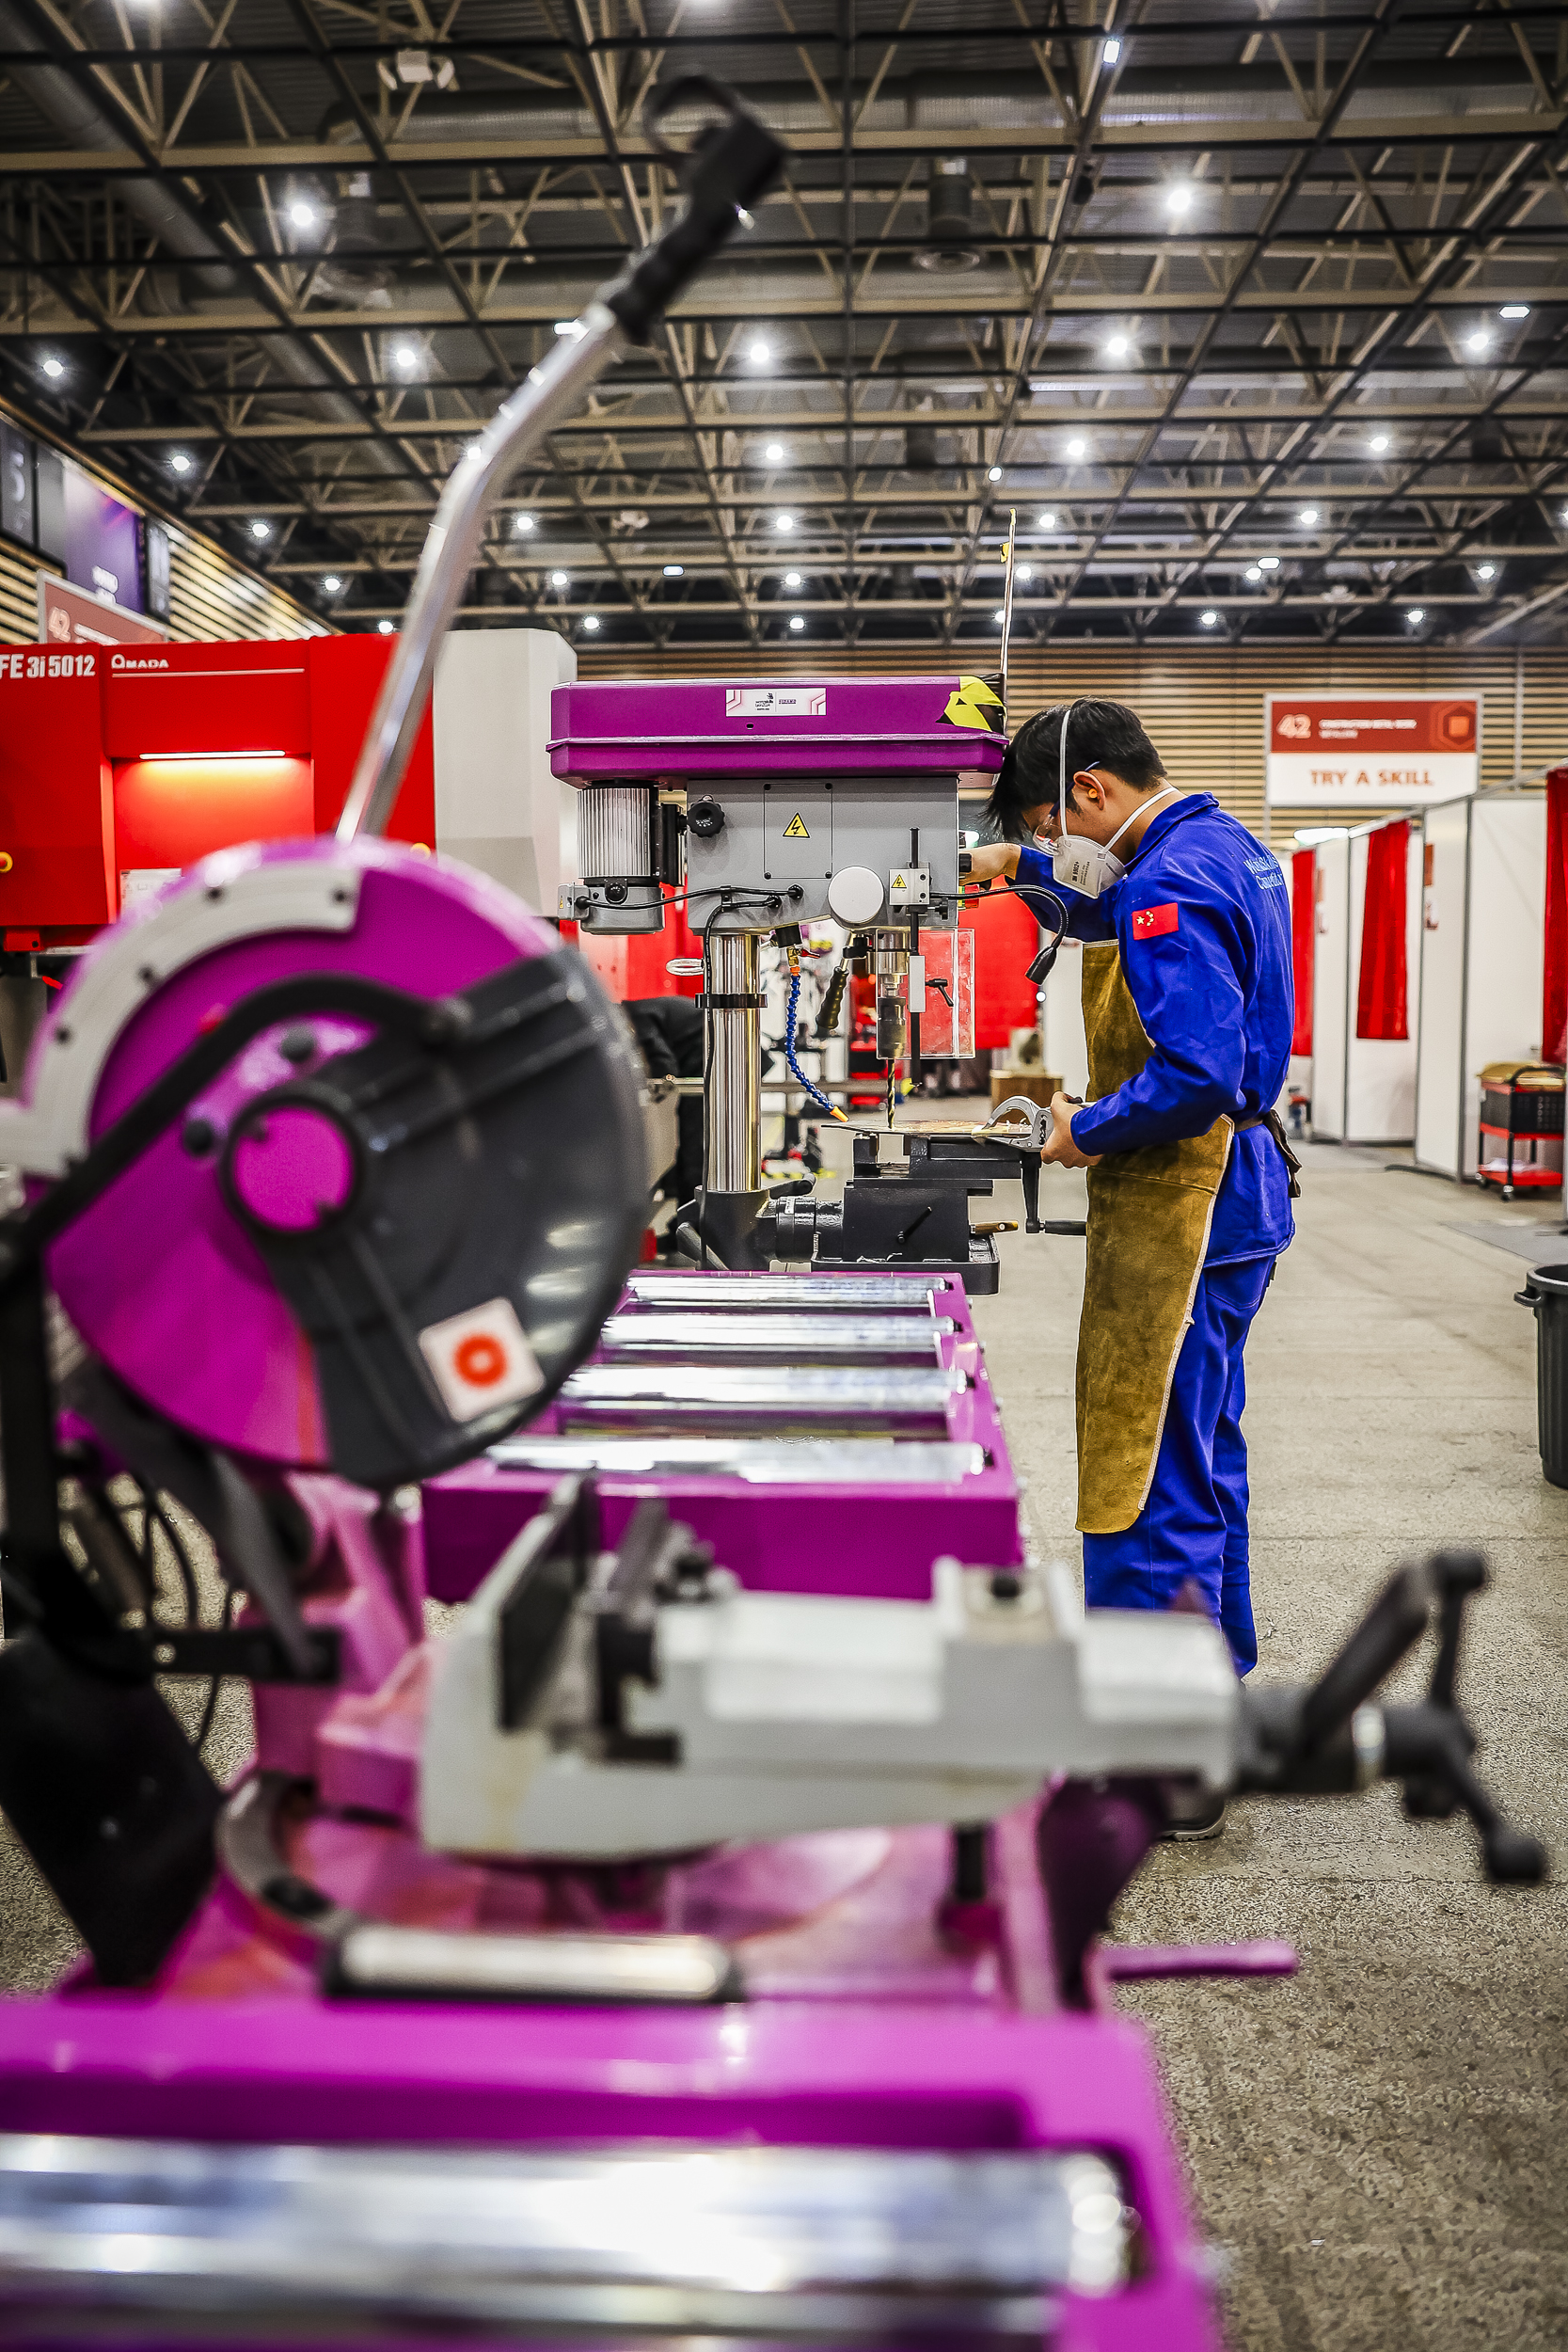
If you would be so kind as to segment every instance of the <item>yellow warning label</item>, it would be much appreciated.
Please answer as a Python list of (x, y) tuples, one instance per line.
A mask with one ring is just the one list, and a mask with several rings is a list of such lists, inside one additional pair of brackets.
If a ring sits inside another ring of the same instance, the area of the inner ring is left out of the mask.
[(797, 812), (784, 831), (784, 838), (806, 839), (810, 837), (808, 830), (803, 821), (800, 814)]
[(942, 715), (949, 723), (977, 729), (986, 729), (1002, 732), (1005, 723), (1005, 715), (1000, 697), (984, 679), (961, 675), (958, 687), (950, 696)]
[(895, 873), (890, 877), (890, 889), (894, 892), (903, 892), (907, 890), (908, 886), (907, 879), (904, 875)]

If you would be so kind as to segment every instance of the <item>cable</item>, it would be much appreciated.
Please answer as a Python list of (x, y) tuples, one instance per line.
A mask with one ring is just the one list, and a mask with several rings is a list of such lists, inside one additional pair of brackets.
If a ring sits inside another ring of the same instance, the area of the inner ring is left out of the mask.
[(797, 1057), (797, 1019), (801, 982), (800, 972), (792, 972), (785, 1023), (785, 1054), (789, 1072), (812, 1101), (840, 1123), (849, 1123), (844, 1111), (833, 1104), (803, 1073)]

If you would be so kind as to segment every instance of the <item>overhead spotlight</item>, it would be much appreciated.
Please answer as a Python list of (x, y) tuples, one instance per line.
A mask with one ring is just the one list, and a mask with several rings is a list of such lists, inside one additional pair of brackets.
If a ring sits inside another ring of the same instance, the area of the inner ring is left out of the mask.
[(549, 576), (550, 585), (557, 590), (564, 590), (569, 584), (569, 574), (563, 570), (554, 570)]
[(798, 590), (802, 584), (802, 576), (797, 571), (787, 571), (784, 577), (784, 585), (789, 590)]
[(798, 614), (790, 617), (789, 626), (790, 629), (795, 632), (803, 631), (805, 625), (803, 618)]
[(1380, 455), (1386, 452), (1390, 445), (1390, 437), (1384, 432), (1372, 436), (1369, 445), (1370, 452), (1374, 454)]
[(420, 354), (417, 345), (404, 343), (395, 347), (392, 355), (394, 366), (401, 372), (406, 373), (416, 369), (419, 363)]
[(483, 452), (481, 440), (476, 437), (464, 444), (461, 453), (463, 458), (471, 462), (483, 462)]
[(1425, 618), (1424, 609), (1418, 607), (1407, 610), (1404, 617), (1410, 626), (1418, 626)]
[(1037, 519), (1037, 527), (1048, 531), (1056, 529), (1057, 518), (1055, 513), (1050, 510), (1046, 510), (1039, 513)]
[(600, 625), (598, 617), (591, 614), (584, 617), (582, 627), (586, 632), (594, 633), (599, 629)]
[(1032, 582), (1034, 576), (1034, 568), (1028, 564), (1019, 564), (1015, 570), (1015, 578), (1018, 582), (1025, 584)]
[(1280, 559), (1276, 556), (1262, 556), (1258, 559), (1259, 568), (1265, 573), (1279, 569)]
[(306, 199), (295, 199), (288, 207), (288, 216), (292, 225), (298, 229), (307, 230), (316, 225), (317, 216), (314, 207)]
[(1194, 193), (1191, 183), (1186, 182), (1176, 182), (1167, 188), (1164, 199), (1167, 210), (1175, 216), (1184, 215), (1191, 208)]
[(533, 533), (537, 527), (535, 519), (531, 514), (519, 512), (514, 517), (513, 527), (515, 533), (525, 535)]
[(987, 479), (992, 482), (1000, 481), (1003, 477), (1003, 469), (998, 465), (993, 465), (988, 469)]
[(998, 624), (1004, 623), (1006, 619), (1006, 612), (1004, 608), (998, 608), (993, 614), (994, 621)]
[(1247, 581), (1255, 583), (1260, 580), (1263, 575), (1259, 565), (1254, 564), (1246, 567), (1243, 576)]
[(774, 530), (782, 534), (791, 532), (795, 527), (795, 518), (791, 514), (782, 513), (774, 517)]
[(1517, 321), (1530, 316), (1530, 305), (1522, 303), (1511, 303), (1501, 307), (1498, 314), (1503, 320)]
[(1119, 38), (1112, 37), (1105, 40), (1102, 45), (1101, 55), (1102, 62), (1108, 66), (1113, 66), (1118, 62), (1121, 55), (1122, 43)]
[(1486, 330), (1478, 328), (1465, 338), (1465, 347), (1473, 354), (1481, 355), (1490, 348), (1491, 337)]
[(41, 361), (41, 371), (49, 380), (56, 380), (65, 374), (65, 364), (56, 357), (50, 355)]
[(185, 453), (177, 451), (170, 457), (170, 467), (177, 474), (183, 475), (191, 469), (193, 462), (190, 456)]
[(329, 594), (335, 594), (341, 591), (342, 584), (341, 579), (336, 575), (327, 575), (322, 581), (323, 590)]
[(1563, 526), (1568, 527), (1568, 508), (1566, 508), (1560, 514), (1560, 521)]
[(257, 541), (264, 541), (271, 536), (272, 527), (267, 520), (257, 518), (250, 523), (250, 533)]
[(764, 453), (766, 462), (771, 465), (781, 465), (787, 462), (787, 452), (782, 443), (775, 441), (767, 445)]
[(684, 576), (684, 566), (679, 564), (666, 564), (662, 568), (664, 578), (678, 578)]
[(1086, 442), (1083, 437), (1075, 437), (1068, 440), (1066, 447), (1066, 453), (1069, 459), (1074, 461), (1082, 460), (1086, 454)]
[(383, 618), (377, 623), (378, 632), (384, 636), (394, 633), (395, 625), (390, 619)]
[(1118, 333), (1110, 337), (1103, 347), (1103, 356), (1110, 359), (1120, 359), (1126, 358), (1131, 348), (1130, 339), (1124, 334)]
[(766, 339), (758, 338), (752, 342), (749, 348), (748, 356), (752, 362), (759, 365), (767, 363), (771, 356), (771, 348)]
[(1307, 507), (1299, 511), (1297, 518), (1300, 524), (1308, 528), (1315, 526), (1320, 519), (1319, 511), (1316, 507)]
[(557, 337), (569, 340), (580, 340), (586, 331), (578, 320), (558, 321), (554, 323), (554, 332)]
[(1206, 628), (1212, 628), (1219, 625), (1221, 615), (1215, 610), (1207, 610), (1199, 615), (1200, 625)]
[(1486, 563), (1477, 566), (1476, 577), (1482, 581), (1489, 581), (1495, 578), (1497, 569), (1496, 565), (1490, 563)]

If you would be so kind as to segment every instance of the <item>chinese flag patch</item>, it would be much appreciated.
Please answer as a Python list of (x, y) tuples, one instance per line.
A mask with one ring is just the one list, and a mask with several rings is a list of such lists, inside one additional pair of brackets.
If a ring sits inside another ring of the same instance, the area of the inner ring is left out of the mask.
[(1176, 932), (1179, 927), (1179, 909), (1175, 901), (1136, 911), (1132, 914), (1131, 926), (1132, 935), (1134, 940), (1152, 938)]

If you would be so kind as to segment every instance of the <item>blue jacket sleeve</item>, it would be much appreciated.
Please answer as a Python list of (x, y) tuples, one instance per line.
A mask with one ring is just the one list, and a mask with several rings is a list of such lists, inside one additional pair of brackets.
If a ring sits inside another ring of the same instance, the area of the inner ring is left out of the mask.
[[(1053, 862), (1042, 851), (1028, 846), (1021, 846), (1015, 883), (1024, 894), (1046, 889), (1068, 910), (1068, 934), (1080, 940), (1103, 941), (1116, 937), (1116, 924), (1101, 901), (1084, 895), (1055, 882)], [(1025, 900), (1038, 919), (1053, 928), (1055, 917), (1030, 894)]]
[(1118, 940), (1125, 977), (1153, 1051), (1136, 1077), (1072, 1116), (1071, 1131), (1080, 1150), (1095, 1154), (1128, 1151), (1204, 1134), (1222, 1114), (1240, 1115), (1245, 1061), (1245, 982), (1252, 946), (1238, 907), (1185, 896), (1156, 910), (1161, 917), (1175, 915), (1174, 926), (1155, 935), (1138, 935), (1136, 909), (1125, 902), (1118, 908)]

